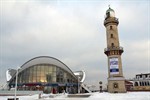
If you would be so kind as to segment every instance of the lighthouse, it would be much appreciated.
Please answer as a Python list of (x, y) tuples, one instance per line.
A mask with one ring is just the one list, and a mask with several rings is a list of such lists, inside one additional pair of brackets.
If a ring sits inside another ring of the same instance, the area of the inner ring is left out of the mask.
[(107, 55), (108, 61), (108, 92), (113, 93), (124, 93), (126, 92), (125, 83), (125, 79), (123, 75), (122, 62), (121, 56), (123, 52), (124, 52), (123, 47), (120, 46), (118, 32), (118, 25), (119, 23), (118, 18), (115, 17), (115, 11), (111, 8), (109, 7), (107, 11), (106, 12), (104, 23), (104, 25), (106, 29), (106, 36), (107, 44), (107, 48), (104, 49), (104, 53)]

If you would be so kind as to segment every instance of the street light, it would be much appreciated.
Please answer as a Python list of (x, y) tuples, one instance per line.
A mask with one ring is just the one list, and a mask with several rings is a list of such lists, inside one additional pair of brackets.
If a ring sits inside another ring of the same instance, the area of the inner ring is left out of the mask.
[(18, 75), (18, 71), (20, 68), (21, 67), (17, 68), (16, 76), (15, 89), (15, 100), (16, 100), (16, 99), (17, 95), (16, 97), (17, 87), (17, 81)]
[(100, 92), (102, 92), (102, 81), (99, 82), (100, 86)]
[(80, 83), (79, 79), (80, 77), (78, 75), (78, 95), (80, 92)]

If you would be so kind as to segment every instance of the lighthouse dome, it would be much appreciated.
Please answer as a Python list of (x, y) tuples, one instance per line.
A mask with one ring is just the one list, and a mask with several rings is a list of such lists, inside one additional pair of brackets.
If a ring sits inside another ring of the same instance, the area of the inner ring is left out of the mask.
[(108, 7), (110, 8), (106, 11), (106, 18), (111, 17), (115, 17), (115, 12), (112, 8)]
[(106, 13), (110, 12), (114, 12), (114, 10), (113, 9), (109, 7), (109, 8), (106, 12)]

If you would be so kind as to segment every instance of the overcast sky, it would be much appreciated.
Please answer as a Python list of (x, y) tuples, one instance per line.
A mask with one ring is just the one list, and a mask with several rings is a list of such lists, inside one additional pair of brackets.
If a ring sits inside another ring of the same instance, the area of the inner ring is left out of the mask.
[(125, 78), (134, 78), (136, 74), (145, 73), (150, 73), (150, 9), (149, 0), (122, 0), (121, 2), (116, 0), (111, 1), (109, 0), (1, 0), (0, 21), (0, 30), (1, 28), (0, 35), (0, 85), (6, 82), (6, 77), (5, 73), (8, 68), (15, 68), (22, 65), (27, 61), (35, 57), (40, 56), (49, 56), (54, 57), (62, 61), (74, 71), (83, 70), (86, 72), (86, 79), (85, 83), (96, 84), (101, 80), (106, 85), (108, 74), (107, 57), (104, 53), (104, 48), (106, 48), (106, 32), (105, 28), (103, 24), (105, 14), (109, 4), (110, 4), (111, 8), (115, 10), (116, 17), (119, 18), (119, 23), (118, 28), (119, 34), (120, 46), (124, 47), (124, 52), (122, 56), (123, 71)]

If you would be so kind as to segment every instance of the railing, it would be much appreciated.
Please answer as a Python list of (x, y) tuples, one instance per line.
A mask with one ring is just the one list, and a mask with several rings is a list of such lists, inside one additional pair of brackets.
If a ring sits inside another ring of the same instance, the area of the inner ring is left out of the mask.
[(109, 47), (104, 49), (105, 53), (107, 51), (115, 50), (119, 50), (123, 51), (123, 47)]
[(104, 25), (105, 25), (111, 22), (111, 23), (115, 23), (119, 24), (118, 18), (114, 18), (116, 17), (112, 18), (106, 18), (104, 21)]
[(146, 78), (134, 78), (135, 81), (140, 80), (150, 80), (150, 78), (148, 77)]
[[(40, 94), (44, 92), (42, 91), (17, 91), (16, 93), (18, 94), (16, 95), (29, 95)], [(0, 96), (14, 96), (14, 92), (15, 92), (14, 90), (9, 90), (11, 91), (7, 90), (0, 90)]]

